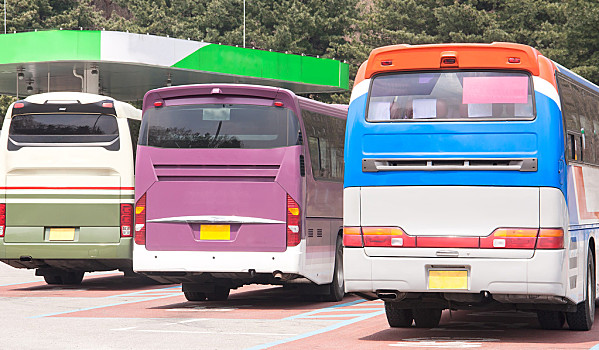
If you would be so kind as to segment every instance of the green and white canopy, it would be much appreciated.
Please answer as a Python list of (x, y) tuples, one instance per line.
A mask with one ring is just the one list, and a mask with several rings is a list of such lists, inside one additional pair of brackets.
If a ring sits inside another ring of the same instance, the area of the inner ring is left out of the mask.
[(174, 85), (217, 82), (230, 83), (246, 83), (277, 86), (287, 88), (297, 93), (339, 92), (347, 90), (349, 83), (348, 64), (336, 60), (289, 54), (148, 35), (108, 31), (78, 31), (54, 30), (0, 35), (0, 94), (25, 96), (36, 93), (52, 91), (81, 91), (104, 94), (125, 101), (138, 100), (150, 89), (164, 86), (170, 83)]

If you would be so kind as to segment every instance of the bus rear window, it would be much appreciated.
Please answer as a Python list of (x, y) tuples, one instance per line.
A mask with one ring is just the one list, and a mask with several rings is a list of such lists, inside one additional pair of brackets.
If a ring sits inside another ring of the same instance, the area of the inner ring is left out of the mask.
[(389, 121), (414, 120), (423, 121), (446, 120), (493, 120), (534, 119), (533, 99), (531, 78), (528, 74), (519, 72), (487, 71), (443, 71), (436, 72), (400, 73), (377, 76), (372, 80), (367, 118), (368, 121)]
[(164, 148), (248, 148), (255, 149), (285, 147), (298, 144), (299, 130), (299, 125), (297, 117), (291, 110), (284, 108), (252, 105), (214, 104), (204, 105), (183, 105), (149, 109), (144, 113), (140, 135), (139, 144)]
[(114, 146), (119, 136), (118, 125), (115, 117), (110, 115), (100, 114), (27, 114), (23, 115), (17, 115), (12, 118), (9, 130), (9, 143), (18, 148), (28, 146), (53, 146), (82, 144), (88, 146), (96, 145), (105, 147)]

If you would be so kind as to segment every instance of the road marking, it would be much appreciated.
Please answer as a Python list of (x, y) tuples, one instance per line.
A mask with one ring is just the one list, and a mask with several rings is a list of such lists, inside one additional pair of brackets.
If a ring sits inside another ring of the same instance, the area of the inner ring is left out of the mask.
[(173, 294), (168, 296), (160, 296), (149, 298), (139, 299), (110, 304), (97, 306), (78, 309), (47, 314), (34, 316), (30, 316), (29, 318), (38, 318), (49, 317), (77, 312), (86, 311), (104, 308), (123, 305), (128, 304), (137, 303), (147, 301), (151, 301), (166, 298), (173, 297)]
[(479, 348), (483, 346), (483, 343), (499, 341), (499, 339), (491, 338), (465, 338), (443, 337), (431, 337), (429, 338), (411, 338), (403, 339), (403, 341), (397, 343), (389, 344), (389, 346), (398, 347), (428, 348)]
[(347, 306), (350, 306), (361, 303), (367, 301), (363, 299), (359, 299), (354, 301), (342, 304), (335, 305), (319, 309), (289, 317), (282, 319), (285, 320), (291, 320), (299, 318), (303, 318), (309, 316), (311, 316), (318, 313), (332, 311), (332, 310)]
[(599, 343), (597, 344), (588, 350), (599, 350)]
[[(247, 350), (257, 350), (264, 349), (278, 345), (302, 339), (307, 338), (320, 334), (328, 332), (339, 328), (371, 318), (376, 316), (383, 315), (386, 311), (380, 311), (378, 312), (374, 312), (357, 317), (349, 320), (345, 320), (323, 328), (313, 331), (297, 335), (296, 336), (273, 342), (259, 345), (246, 349)], [(365, 300), (361, 300), (362, 303)]]
[[(138, 332), (155, 333), (172, 333), (195, 334), (210, 334), (233, 335), (250, 335), (273, 336), (293, 336), (297, 334), (289, 333), (272, 333), (250, 332), (229, 332), (207, 331), (198, 331), (160, 330), (140, 329), (136, 329), (132, 331)], [(131, 331), (132, 329), (112, 329), (112, 331), (120, 331), (127, 330)]]

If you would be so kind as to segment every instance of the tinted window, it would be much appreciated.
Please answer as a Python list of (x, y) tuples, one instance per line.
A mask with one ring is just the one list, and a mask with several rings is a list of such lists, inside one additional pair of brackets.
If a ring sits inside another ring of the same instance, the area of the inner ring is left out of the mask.
[(343, 181), (344, 163), (343, 155), (344, 149), (345, 125), (345, 120), (339, 118), (328, 116), (315, 112), (303, 110), (302, 115), (308, 140), (308, 147), (311, 159), (311, 165), (314, 178), (336, 181)]
[(117, 122), (114, 116), (99, 114), (34, 114), (30, 115), (18, 115), (13, 117), (9, 129), (9, 138), (14, 147), (37, 146), (63, 144), (80, 144), (95, 143), (105, 147), (118, 145), (117, 143), (119, 134)]
[(528, 74), (516, 72), (464, 71), (447, 71), (441, 72), (400, 73), (377, 76), (372, 80), (367, 118), (370, 121), (389, 121), (416, 120), (420, 121), (462, 119), (476, 120), (481, 119), (533, 119), (534, 115), (531, 78)]
[(143, 116), (139, 144), (165, 148), (250, 148), (254, 149), (284, 147), (298, 144), (299, 126), (297, 118), (291, 110), (285, 108), (250, 105), (214, 104), (206, 105), (189, 105), (154, 108), (149, 109)]

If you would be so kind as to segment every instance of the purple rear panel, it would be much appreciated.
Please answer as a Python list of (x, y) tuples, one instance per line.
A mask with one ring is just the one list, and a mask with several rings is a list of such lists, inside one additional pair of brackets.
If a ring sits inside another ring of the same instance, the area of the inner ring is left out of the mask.
[[(299, 156), (303, 153), (303, 145), (266, 149), (211, 148), (203, 149), (180, 149), (160, 148), (140, 145), (137, 150), (136, 169), (136, 202), (145, 192), (146, 196), (146, 249), (153, 251), (248, 251), (281, 252), (286, 250), (286, 238), (287, 193), (301, 205), (303, 201), (302, 191), (304, 178), (300, 176)], [(166, 106), (219, 103), (273, 106), (274, 101), (279, 101), (299, 115), (297, 100), (290, 92), (276, 88), (239, 85), (205, 84), (157, 89), (148, 92), (144, 98), (144, 112), (156, 102), (161, 102)], [(230, 225), (230, 240), (200, 240), (200, 228), (202, 224), (221, 224)], [(235, 217), (231, 222), (222, 221), (224, 217)], [(214, 222), (208, 222), (213, 217), (218, 219)], [(243, 220), (255, 221), (249, 223)]]
[[(167, 149), (139, 146), (137, 155), (138, 171), (136, 175), (142, 183), (153, 183), (146, 189), (146, 246), (147, 250), (188, 251), (259, 251), (278, 252), (286, 250), (286, 199), (287, 193), (299, 203), (301, 182), (298, 161), (302, 146), (296, 146), (273, 149)], [(230, 241), (200, 240), (200, 224), (192, 219), (187, 222), (172, 222), (186, 220), (182, 217), (200, 217), (205, 216), (235, 216), (257, 221), (265, 219), (281, 223), (248, 223), (222, 222), (230, 225)], [(150, 222), (163, 219), (168, 222)]]

